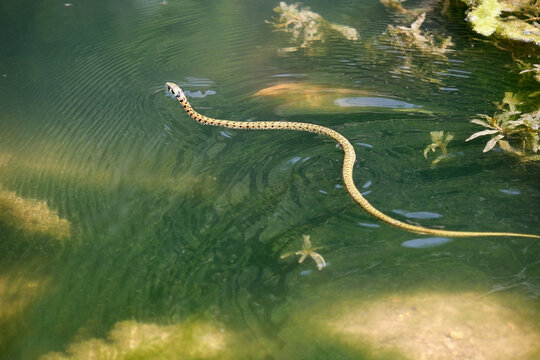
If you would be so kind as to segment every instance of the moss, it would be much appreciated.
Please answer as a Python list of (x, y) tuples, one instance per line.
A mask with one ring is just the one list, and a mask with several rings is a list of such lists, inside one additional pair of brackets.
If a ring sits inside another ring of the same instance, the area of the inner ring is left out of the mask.
[(471, 23), (473, 30), (485, 36), (489, 36), (495, 32), (500, 23), (499, 16), (501, 12), (501, 8), (499, 2), (496, 0), (485, 0), (480, 3), (480, 5), (472, 9), (469, 13), (467, 19)]
[(540, 26), (535, 20), (537, 21), (540, 10), (538, 6), (534, 1), (528, 0), (498, 1), (500, 0), (481, 0), (475, 1), (463, 0), (470, 8), (468, 12), (467, 19), (471, 24), (474, 31), (485, 36), (495, 35), (502, 38), (507, 39), (534, 44), (540, 46)]
[(518, 41), (526, 42), (530, 42), (540, 46), (540, 28), (532, 25), (526, 22), (521, 20), (516, 19), (514, 20), (506, 20), (501, 22), (497, 30), (497, 34), (505, 38)]

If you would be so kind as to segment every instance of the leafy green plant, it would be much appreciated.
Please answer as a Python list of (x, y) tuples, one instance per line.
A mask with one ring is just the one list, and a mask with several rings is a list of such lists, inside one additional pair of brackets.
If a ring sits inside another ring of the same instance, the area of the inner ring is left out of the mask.
[(540, 122), (540, 109), (527, 113), (521, 113), (517, 108), (521, 103), (517, 97), (511, 92), (507, 92), (501, 103), (496, 104), (498, 109), (502, 111), (491, 116), (483, 114), (477, 114), (482, 118), (470, 120), (473, 123), (488, 128), (474, 133), (464, 141), (469, 141), (482, 136), (491, 136), (482, 152), (487, 152), (491, 150), (498, 144), (501, 149), (519, 156), (523, 157), (524, 160), (540, 160), (540, 156), (536, 155), (540, 148), (540, 140), (539, 136)]
[(453, 134), (449, 133), (445, 133), (444, 131), (431, 131), (430, 134), (432, 143), (427, 146), (424, 150), (424, 156), (427, 160), (429, 151), (436, 152), (437, 148), (443, 153), (438, 156), (432, 161), (431, 165), (434, 166), (442, 160), (448, 156), (447, 146), (453, 138)]
[(540, 26), (537, 21), (540, 15), (540, 2), (537, 0), (514, 0), (510, 1), (498, 0), (462, 0), (469, 8), (467, 15), (467, 19), (471, 25), (474, 31), (485, 36), (496, 35), (501, 38), (540, 45)]

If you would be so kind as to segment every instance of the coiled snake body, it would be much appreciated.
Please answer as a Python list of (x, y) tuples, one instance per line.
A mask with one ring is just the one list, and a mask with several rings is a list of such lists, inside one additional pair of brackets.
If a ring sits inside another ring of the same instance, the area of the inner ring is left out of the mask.
[(233, 129), (250, 130), (289, 130), (304, 131), (324, 135), (331, 138), (340, 145), (344, 153), (342, 172), (343, 180), (346, 189), (352, 198), (368, 213), (378, 219), (386, 223), (401, 229), (415, 233), (430, 235), (449, 237), (505, 236), (536, 238), (540, 238), (538, 235), (502, 232), (479, 232), (457, 231), (434, 229), (408, 224), (395, 219), (381, 212), (371, 205), (361, 194), (355, 185), (353, 179), (353, 166), (355, 162), (356, 155), (353, 147), (349, 141), (341, 134), (329, 128), (315, 124), (299, 122), (273, 121), (261, 121), (251, 122), (224, 120), (210, 118), (200, 114), (194, 110), (188, 101), (186, 96), (180, 87), (173, 83), (167, 81), (166, 86), (167, 90), (176, 97), (188, 115), (199, 123), (205, 125), (219, 126)]

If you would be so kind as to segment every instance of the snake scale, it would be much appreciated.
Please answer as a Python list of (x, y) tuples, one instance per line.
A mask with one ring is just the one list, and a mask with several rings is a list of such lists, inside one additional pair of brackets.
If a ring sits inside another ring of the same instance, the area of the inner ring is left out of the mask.
[(456, 231), (426, 228), (402, 222), (387, 215), (378, 210), (369, 203), (361, 194), (354, 183), (353, 176), (353, 167), (355, 162), (356, 156), (354, 149), (350, 142), (341, 134), (329, 128), (315, 124), (299, 122), (273, 121), (257, 121), (251, 122), (214, 119), (200, 114), (193, 109), (182, 89), (172, 82), (166, 82), (166, 89), (180, 102), (183, 108), (189, 116), (199, 123), (205, 125), (219, 126), (232, 129), (249, 130), (290, 130), (310, 132), (323, 135), (329, 137), (338, 143), (341, 147), (344, 153), (342, 172), (343, 181), (346, 189), (351, 197), (367, 212), (374, 217), (384, 222), (400, 229), (415, 233), (447, 237), (469, 237), (492, 236), (508, 236), (515, 237), (540, 238), (540, 235), (500, 232), (480, 232)]

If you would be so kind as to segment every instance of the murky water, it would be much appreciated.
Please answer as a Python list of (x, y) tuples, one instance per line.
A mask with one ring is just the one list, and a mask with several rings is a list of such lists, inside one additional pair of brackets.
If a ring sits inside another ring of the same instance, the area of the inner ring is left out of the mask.
[[(476, 113), (491, 113), (506, 91), (515, 91), (517, 74), (508, 71), (509, 55), (475, 38), (458, 12), (440, 16), (440, 5), (416, 4), (431, 8), (423, 28), (451, 37), (455, 45), (445, 60), (412, 52), (414, 67), (404, 63), (404, 56), (381, 37), (388, 24), (408, 25), (413, 19), (389, 11), (376, 1), (315, 1), (304, 3), (329, 21), (357, 29), (360, 39), (353, 42), (333, 32), (293, 52), (290, 34), (276, 31), (267, 23), (278, 3), (263, 1), (76, 1), (72, 3), (4, 0), (0, 7), (0, 264), (0, 359), (116, 358), (259, 359), (371, 359), (534, 358), (539, 355), (540, 244), (537, 240), (506, 238), (426, 238), (394, 229), (371, 218), (348, 197), (340, 178), (342, 154), (332, 141), (316, 135), (290, 132), (245, 132), (200, 126), (185, 115), (178, 103), (158, 90), (169, 80), (185, 88), (195, 109), (208, 116), (239, 120), (286, 120), (318, 123), (339, 131), (354, 143), (357, 154), (356, 184), (375, 207), (403, 221), (454, 230), (507, 231), (540, 234), (540, 192), (538, 167), (522, 165), (496, 150), (482, 155), (482, 141), (463, 142), (477, 128), (467, 121)], [(451, 131), (450, 156), (434, 166), (422, 156), (432, 131)], [(281, 256), (302, 249), (302, 234), (307, 234), (328, 265), (320, 272), (310, 257), (299, 265), (297, 256)], [(260, 91), (280, 85), (302, 90), (279, 97)], [(506, 338), (499, 348), (489, 345)]]

